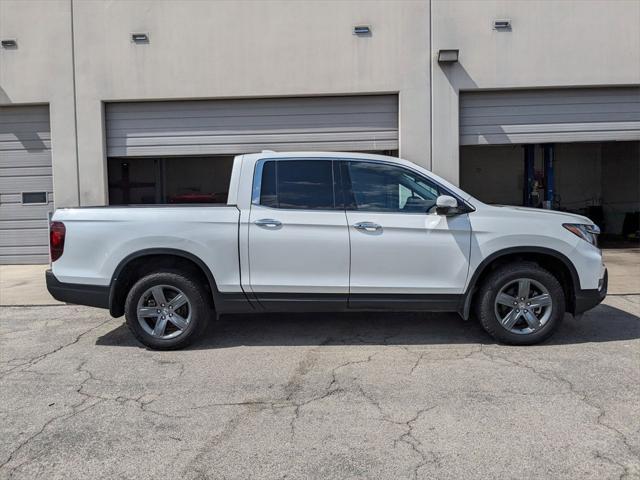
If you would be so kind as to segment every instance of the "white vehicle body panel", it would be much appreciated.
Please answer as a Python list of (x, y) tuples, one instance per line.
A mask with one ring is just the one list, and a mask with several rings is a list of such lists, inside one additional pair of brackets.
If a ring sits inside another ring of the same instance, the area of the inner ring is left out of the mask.
[(586, 289), (598, 288), (598, 282), (602, 277), (602, 260), (600, 250), (571, 233), (562, 226), (563, 223), (571, 223), (592, 224), (588, 218), (563, 212), (517, 207), (488, 206), (475, 201), (476, 211), (469, 215), (472, 229), (470, 271), (474, 272), (484, 259), (495, 253), (512, 248), (544, 248), (563, 255), (571, 261), (577, 271), (581, 288)]
[[(468, 214), (449, 217), (432, 214), (406, 214), (347, 211), (351, 244), (351, 293), (430, 294), (462, 294), (466, 282), (469, 265), (469, 244), (470, 232)], [(354, 225), (360, 222), (371, 222), (381, 226), (379, 231), (371, 232), (355, 229)]]
[[(253, 292), (304, 293), (349, 293), (349, 262), (350, 252), (348, 231), (344, 211), (310, 211), (274, 209), (252, 204), (249, 219), (249, 258), (250, 284)], [(280, 227), (259, 226), (255, 222), (262, 219), (275, 219), (281, 223)]]
[(77, 284), (109, 285), (113, 275), (120, 262), (130, 255), (149, 249), (174, 249), (190, 253), (200, 259), (209, 267), (221, 291), (235, 292), (240, 291), (240, 281), (238, 265), (238, 229), (239, 213), (236, 207), (178, 206), (158, 207), (126, 207), (65, 209), (57, 210), (53, 219), (64, 222), (66, 228), (65, 253), (52, 266), (53, 273), (62, 282)]

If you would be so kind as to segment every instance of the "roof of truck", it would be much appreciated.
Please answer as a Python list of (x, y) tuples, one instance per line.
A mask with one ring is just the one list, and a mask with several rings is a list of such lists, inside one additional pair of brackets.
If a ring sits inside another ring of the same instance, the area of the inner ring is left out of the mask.
[(363, 159), (374, 159), (388, 161), (394, 161), (402, 163), (402, 160), (396, 157), (369, 153), (340, 152), (332, 151), (292, 151), (280, 152), (269, 150), (263, 150), (262, 152), (249, 154), (245, 154), (244, 157), (261, 158), (290, 158), (294, 159), (323, 158), (340, 158)]
[[(457, 195), (463, 199), (469, 199), (471, 196), (443, 178), (430, 171), (426, 168), (415, 163), (401, 158), (369, 153), (309, 151), (295, 151), (279, 152), (268, 150), (263, 150), (262, 152), (249, 154), (239, 155), (235, 158), (242, 158), (242, 164), (256, 162), (261, 159), (276, 159), (285, 158), (295, 160), (303, 160), (311, 158), (340, 159), (354, 159), (371, 160), (392, 163), (416, 170), (425, 172), (435, 181), (446, 187)], [(230, 190), (230, 196), (237, 193)], [(231, 183), (233, 189), (234, 182)]]

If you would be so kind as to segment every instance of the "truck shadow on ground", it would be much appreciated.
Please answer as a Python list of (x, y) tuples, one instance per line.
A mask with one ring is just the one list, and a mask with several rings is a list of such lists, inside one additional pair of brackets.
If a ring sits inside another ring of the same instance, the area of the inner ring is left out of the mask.
[[(450, 344), (492, 344), (496, 343), (475, 320), (463, 321), (457, 314), (431, 313), (393, 313), (389, 312), (341, 313), (225, 315), (214, 321), (203, 337), (192, 344), (188, 349), (218, 349), (242, 346), (305, 346), (328, 345), (427, 345)], [(562, 345), (629, 340), (640, 338), (640, 319), (637, 315), (606, 305), (601, 305), (578, 320), (567, 314), (559, 330), (544, 345)], [(142, 346), (123, 324), (97, 339), (96, 344), (103, 346)]]

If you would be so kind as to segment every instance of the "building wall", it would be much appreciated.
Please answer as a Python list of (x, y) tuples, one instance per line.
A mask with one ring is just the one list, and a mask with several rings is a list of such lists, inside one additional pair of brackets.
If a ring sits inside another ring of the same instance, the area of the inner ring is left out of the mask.
[[(452, 181), (459, 183), (458, 107), (460, 90), (640, 84), (640, 31), (640, 3), (636, 0), (567, 0), (560, 2), (496, 0), (425, 0), (309, 2), (290, 0), (205, 1), (191, 0), (159, 2), (150, 0), (110, 1), (45, 0), (1, 0), (0, 5), (0, 38), (18, 38), (18, 50), (0, 50), (0, 104), (49, 103), (51, 115), (55, 201), (57, 206), (105, 204), (107, 200), (107, 168), (104, 143), (104, 101), (218, 98), (399, 92), (400, 106), (400, 155), (429, 168)], [(437, 63), (437, 51), (442, 48), (459, 48), (460, 62), (446, 67)], [(371, 24), (373, 35), (362, 38), (350, 34), (353, 24)], [(150, 44), (140, 46), (130, 42), (131, 32), (149, 32)], [(492, 29), (493, 19), (510, 18), (512, 31), (499, 32)]]
[[(433, 0), (431, 4), (432, 14), (432, 146), (433, 170), (454, 182), (459, 181), (458, 110), (460, 90), (620, 85), (640, 84), (640, 7), (640, 2), (633, 0), (572, 0), (556, 1), (472, 0)], [(459, 62), (451, 65), (439, 65), (437, 60), (438, 49), (459, 49)], [(510, 19), (513, 25), (511, 31), (497, 31), (492, 28), (494, 19)]]
[[(3, 0), (0, 4), (0, 38), (17, 37), (19, 49), (1, 52), (0, 87), (2, 104), (44, 102), (51, 105), (56, 205), (99, 205), (107, 202), (107, 181), (104, 139), (104, 101), (283, 96), (398, 92), (400, 104), (400, 155), (429, 168), (430, 123), (429, 49), (429, 3), (399, 0), (390, 2), (347, 0), (339, 2), (258, 1), (203, 1), (157, 2), (149, 0), (89, 2), (73, 0), (29, 2)], [(77, 157), (79, 165), (79, 194), (75, 178), (76, 142), (73, 102), (72, 22), (77, 114)], [(361, 38), (350, 33), (355, 24), (371, 24), (373, 35)], [(150, 43), (136, 46), (129, 40), (131, 32), (149, 32)]]
[(0, 5), (0, 38), (17, 38), (18, 48), (14, 50), (0, 49), (0, 104), (49, 104), (51, 129), (53, 177), (53, 185), (56, 205), (78, 205), (77, 163), (74, 112), (74, 100), (70, 11), (69, 0), (34, 0), (27, 2), (1, 0)]

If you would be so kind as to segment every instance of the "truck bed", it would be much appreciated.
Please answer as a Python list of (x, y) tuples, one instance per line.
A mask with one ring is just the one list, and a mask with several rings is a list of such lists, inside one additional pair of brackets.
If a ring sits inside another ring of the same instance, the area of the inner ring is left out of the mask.
[(53, 272), (60, 281), (77, 284), (109, 285), (118, 265), (131, 254), (143, 251), (169, 252), (173, 249), (191, 252), (204, 261), (215, 276), (221, 291), (240, 291), (240, 277), (238, 261), (238, 230), (240, 212), (237, 207), (223, 204), (146, 205), (70, 208), (57, 210), (52, 220), (65, 222), (66, 234), (64, 254), (52, 265)]

